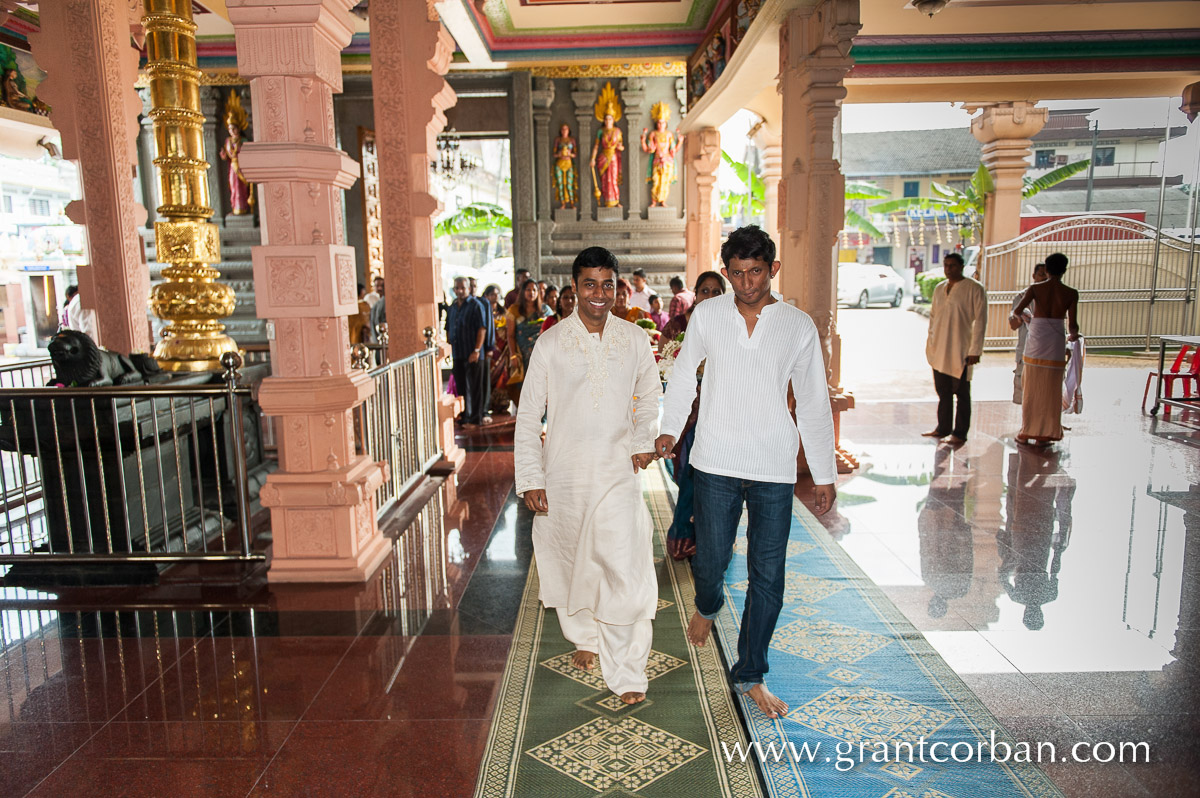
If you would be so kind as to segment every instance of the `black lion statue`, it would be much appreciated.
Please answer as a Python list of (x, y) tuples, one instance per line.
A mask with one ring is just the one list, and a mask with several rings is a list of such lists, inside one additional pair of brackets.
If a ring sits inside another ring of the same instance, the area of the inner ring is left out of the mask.
[(90, 387), (116, 385), (132, 385), (165, 381), (170, 377), (161, 370), (154, 358), (148, 355), (140, 354), (125, 356), (102, 349), (87, 335), (75, 330), (65, 329), (60, 331), (52, 338), (47, 347), (54, 367), (54, 382), (71, 387)]

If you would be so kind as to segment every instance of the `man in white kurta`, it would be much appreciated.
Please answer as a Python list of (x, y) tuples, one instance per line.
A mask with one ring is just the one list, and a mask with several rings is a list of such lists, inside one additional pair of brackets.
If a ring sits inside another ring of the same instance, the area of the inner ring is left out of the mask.
[(971, 419), (970, 383), (973, 367), (981, 358), (987, 319), (987, 295), (983, 285), (977, 281), (963, 276), (964, 263), (960, 254), (951, 251), (942, 261), (947, 279), (935, 287), (932, 300), (926, 352), (928, 363), (933, 367), (935, 388), (939, 398), (936, 429), (922, 434), (927, 437), (944, 438), (948, 436), (951, 444), (960, 445), (966, 441)]
[[(542, 334), (536, 343), (527, 369), (514, 437), (516, 491), (536, 513), (532, 536), (543, 604), (555, 608), (565, 637), (577, 647), (576, 666), (589, 668), (596, 653), (606, 685), (627, 703), (643, 700), (647, 685), (646, 669), (657, 602), (657, 582), (653, 566), (650, 516), (644, 503), (638, 470), (652, 462), (661, 382), (646, 331), (609, 313), (615, 296), (616, 260), (607, 250), (594, 246), (579, 254), (574, 272), (578, 310)], [(545, 444), (540, 441), (543, 413), (546, 418)]]

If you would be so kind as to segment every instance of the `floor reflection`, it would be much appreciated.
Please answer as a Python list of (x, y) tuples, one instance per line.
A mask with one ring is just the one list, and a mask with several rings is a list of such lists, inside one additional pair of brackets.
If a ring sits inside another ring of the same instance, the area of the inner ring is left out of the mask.
[(1063, 469), (1061, 461), (1066, 455), (1059, 449), (1040, 450), (1033, 447), (1022, 447), (1008, 455), (1006, 503), (1006, 524), (996, 535), (1001, 560), (999, 571), (1002, 586), (1010, 599), (1024, 606), (1023, 623), (1029, 630), (1041, 630), (1045, 624), (1043, 605), (1057, 599), (1062, 556), (1069, 543), (1072, 524), (1072, 503), (1077, 483)]

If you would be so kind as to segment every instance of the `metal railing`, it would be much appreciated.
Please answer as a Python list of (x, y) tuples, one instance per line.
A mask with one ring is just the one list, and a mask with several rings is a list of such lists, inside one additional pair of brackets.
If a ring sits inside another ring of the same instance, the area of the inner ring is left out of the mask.
[(1166, 334), (1196, 334), (1196, 300), (1200, 258), (1191, 251), (1190, 242), (1165, 234), (1138, 220), (1104, 215), (1087, 215), (1048, 223), (1009, 241), (986, 247), (982, 277), (988, 292), (989, 315), (985, 346), (991, 349), (1013, 348), (1017, 336), (1006, 323), (1014, 298), (1031, 283), (1033, 266), (1055, 251), (1067, 255), (1071, 264), (1064, 280), (1079, 291), (1079, 323), (1090, 347), (1142, 347), (1150, 337)]
[(168, 562), (263, 559), (251, 550), (244, 412), (252, 391), (238, 385), (240, 359), (227, 354), (225, 385), (159, 385), (95, 388), (0, 388), (0, 448), (7, 452), (0, 474), (0, 489), (7, 498), (0, 525), (0, 563), (39, 562)]
[(53, 375), (53, 367), (50, 358), (37, 358), (35, 359), (25, 359), (0, 365), (0, 388), (38, 387), (48, 384)]
[[(376, 390), (356, 410), (357, 445), (359, 451), (370, 456), (372, 460), (388, 462), (390, 474), (376, 494), (377, 512), (381, 514), (408, 491), (442, 455), (437, 427), (437, 404), (441, 383), (434, 350), (428, 349), (369, 371)], [(368, 368), (368, 350), (360, 344), (356, 349), (355, 364), (357, 368)]]

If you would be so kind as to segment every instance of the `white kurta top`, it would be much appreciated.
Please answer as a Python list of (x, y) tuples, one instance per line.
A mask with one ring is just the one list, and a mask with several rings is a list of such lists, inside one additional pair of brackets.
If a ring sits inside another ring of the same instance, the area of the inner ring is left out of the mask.
[[(936, 286), (933, 294), (926, 351), (928, 362), (935, 370), (956, 378), (962, 377), (967, 356), (982, 356), (987, 318), (987, 294), (982, 284), (972, 278), (963, 278), (947, 293), (948, 281), (944, 281)], [(966, 380), (971, 381), (972, 368), (966, 367)]]
[[(546, 607), (565, 607), (569, 614), (589, 608), (599, 622), (624, 625), (655, 617), (658, 589), (653, 564), (650, 516), (643, 500), (640, 474), (634, 474), (631, 455), (654, 451), (661, 383), (648, 336), (641, 327), (608, 314), (602, 335), (589, 333), (575, 313), (540, 335), (528, 364), (514, 435), (516, 493), (545, 488), (549, 510), (534, 517), (533, 540), (540, 581), (540, 598)], [(548, 419), (545, 446), (540, 441), (542, 414)]]

